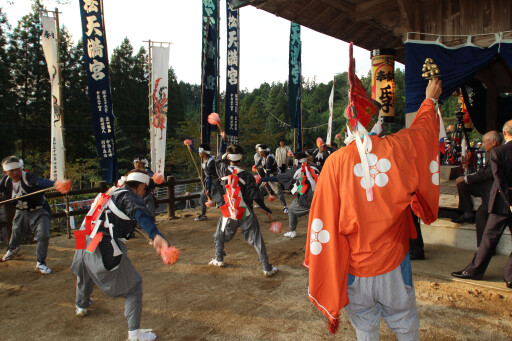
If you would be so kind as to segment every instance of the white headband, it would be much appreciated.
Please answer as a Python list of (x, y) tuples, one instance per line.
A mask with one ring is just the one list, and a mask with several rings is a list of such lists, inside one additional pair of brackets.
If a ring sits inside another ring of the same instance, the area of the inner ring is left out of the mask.
[(4, 171), (8, 171), (16, 169), (21, 168), (23, 167), (23, 163), (21, 160), (17, 162), (12, 162), (4, 163), (2, 166)]
[(243, 156), (242, 154), (228, 154), (228, 159), (231, 161), (235, 162), (241, 160)]
[(307, 162), (307, 158), (301, 158), (303, 159), (299, 159), (298, 162), (301, 163)]
[(258, 151), (260, 152), (265, 151), (270, 152), (270, 148), (262, 149), (262, 148), (258, 146)]
[(131, 173), (126, 177), (126, 181), (135, 181), (139, 182), (144, 183), (147, 185), (149, 185), (150, 178), (149, 175), (143, 173), (137, 172), (132, 172), (134, 173)]
[(199, 153), (203, 152), (209, 155), (210, 155), (211, 152), (207, 150), (204, 150), (206, 149), (200, 147), (198, 150)]
[(148, 160), (144, 158), (142, 159), (134, 159), (133, 162), (141, 162), (147, 165), (148, 164)]
[(125, 176), (121, 176), (119, 180), (117, 181), (117, 185), (118, 187), (122, 187), (125, 183), (126, 182), (126, 178)]

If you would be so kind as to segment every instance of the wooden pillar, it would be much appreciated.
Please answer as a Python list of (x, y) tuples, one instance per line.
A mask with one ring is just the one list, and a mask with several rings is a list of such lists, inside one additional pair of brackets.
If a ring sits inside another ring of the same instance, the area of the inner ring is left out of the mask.
[(168, 218), (170, 219), (175, 218), (175, 177), (173, 176), (167, 176), (167, 210)]
[(69, 195), (67, 195), (65, 196), (66, 208), (66, 219), (67, 237), (69, 239), (71, 239), (71, 228), (70, 219), (71, 219), (69, 214), (70, 212), (70, 200)]

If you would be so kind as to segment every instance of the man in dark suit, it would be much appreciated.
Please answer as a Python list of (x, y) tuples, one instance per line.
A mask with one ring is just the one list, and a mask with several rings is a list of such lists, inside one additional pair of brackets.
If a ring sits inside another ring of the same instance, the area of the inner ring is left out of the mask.
[[(452, 273), (452, 276), (460, 278), (481, 280), (483, 276), (503, 232), (507, 224), (511, 230), (512, 216), (512, 120), (508, 120), (503, 127), (503, 133), (506, 143), (502, 146), (492, 149), (490, 159), (494, 181), (489, 198), (489, 218), (479, 248), (472, 261), (464, 270)], [(504, 270), (504, 278), (507, 287), (512, 289), (512, 252)]]
[[(465, 212), (460, 216), (451, 220), (452, 222), (459, 223), (469, 222), (474, 223), (476, 218), (477, 247), (479, 247), (488, 217), (488, 204), (490, 191), (494, 180), (490, 161), (487, 160), (484, 167), (477, 171), (476, 173), (457, 178), (456, 181), (459, 198), (459, 210)], [(483, 137), (483, 147), (488, 154), (494, 148), (502, 144), (502, 136), (496, 131), (489, 131)], [(476, 217), (473, 213), (473, 202), (471, 196), (481, 197), (482, 203), (477, 210)]]

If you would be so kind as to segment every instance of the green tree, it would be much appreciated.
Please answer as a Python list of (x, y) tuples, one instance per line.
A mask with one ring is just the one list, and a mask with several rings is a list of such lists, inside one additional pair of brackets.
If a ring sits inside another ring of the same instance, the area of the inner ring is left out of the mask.
[[(113, 51), (109, 69), (112, 93), (113, 109), (118, 125), (124, 129), (127, 135), (127, 141), (133, 154), (141, 154), (145, 152), (146, 144), (143, 137), (148, 130), (148, 113), (147, 82), (140, 78), (144, 65), (136, 65), (136, 61), (141, 62), (141, 58), (137, 60), (133, 55), (133, 48), (128, 39), (126, 37), (118, 48), (117, 46)], [(142, 58), (142, 63), (144, 63), (144, 58)]]
[(172, 67), (170, 67), (168, 73), (168, 82), (169, 86), (168, 91), (168, 117), (167, 136), (171, 136), (175, 133), (177, 128), (176, 123), (184, 120), (186, 116), (185, 114), (184, 103), (182, 95), (178, 81), (174, 71)]
[(19, 123), (17, 129), (18, 149), (25, 160), (29, 154), (35, 156), (39, 154), (49, 156), (50, 150), (50, 120), (51, 114), (49, 77), (40, 42), (41, 28), (39, 16), (35, 14), (41, 7), (40, 1), (36, 0), (32, 8), (34, 12), (23, 17), (11, 34), (10, 45), (8, 51), (8, 62), (15, 87), (15, 116)]
[(16, 120), (14, 108), (13, 85), (10, 75), (7, 51), (8, 47), (8, 32), (10, 29), (5, 13), (3, 13), (0, 7), (0, 109), (0, 120), (2, 123), (0, 126), (0, 144), (2, 147), (2, 155), (15, 154), (15, 136), (14, 129), (16, 125)]

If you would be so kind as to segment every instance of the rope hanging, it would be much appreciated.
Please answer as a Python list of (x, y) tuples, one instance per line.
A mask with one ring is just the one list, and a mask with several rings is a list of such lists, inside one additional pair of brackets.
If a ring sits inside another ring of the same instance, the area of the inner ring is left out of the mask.
[[(291, 125), (282, 121), (271, 112), (267, 109), (265, 107), (265, 109), (267, 112), (269, 114), (279, 122), (282, 127), (292, 128), (291, 127)], [(317, 126), (309, 127), (304, 127), (301, 129), (306, 130), (315, 130), (327, 125), (328, 125), (328, 122), (325, 123)], [(333, 123), (342, 119), (344, 117), (339, 117), (335, 119), (333, 119)]]

